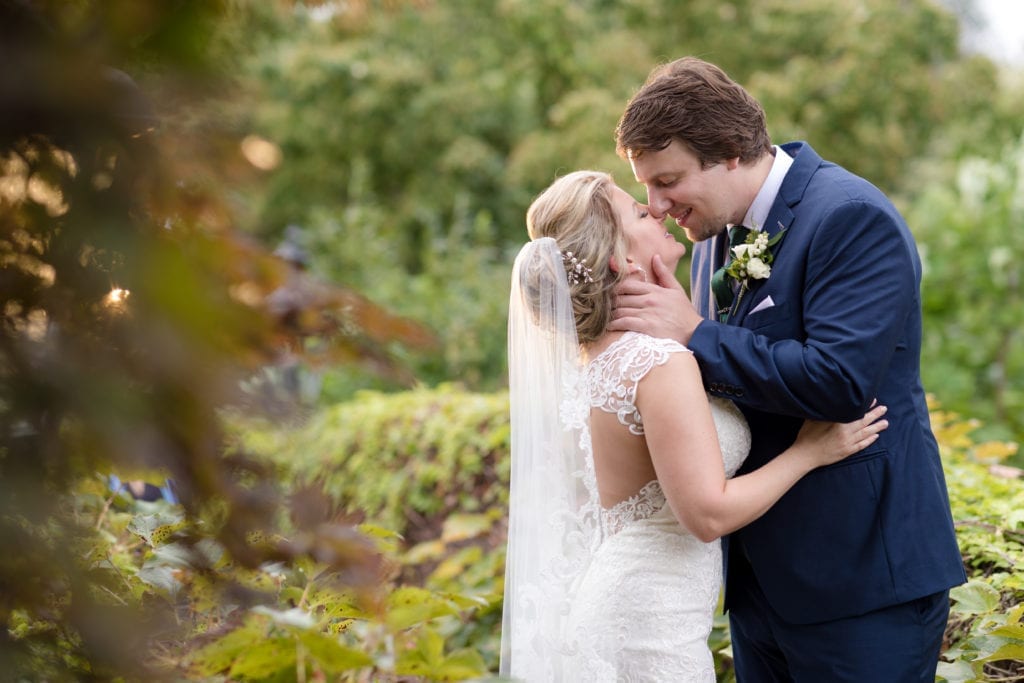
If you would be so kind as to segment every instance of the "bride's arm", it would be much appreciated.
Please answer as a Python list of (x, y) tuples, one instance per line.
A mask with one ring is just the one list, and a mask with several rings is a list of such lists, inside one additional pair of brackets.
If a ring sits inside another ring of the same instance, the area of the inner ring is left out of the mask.
[(722, 457), (710, 408), (695, 359), (690, 353), (674, 353), (668, 362), (651, 370), (637, 386), (636, 405), (643, 418), (646, 440), (659, 481), (678, 520), (695, 536), (706, 542), (738, 529), (759, 517), (805, 474), (817, 467), (835, 462), (867, 447), (888, 424), (881, 418), (886, 408), (877, 406), (860, 420), (845, 424), (806, 422), (793, 446), (754, 472), (726, 480)]

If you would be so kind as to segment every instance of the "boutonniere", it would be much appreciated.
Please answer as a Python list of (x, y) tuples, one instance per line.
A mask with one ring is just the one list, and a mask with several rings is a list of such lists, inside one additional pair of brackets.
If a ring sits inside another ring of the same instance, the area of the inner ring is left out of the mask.
[(765, 280), (771, 275), (771, 265), (774, 259), (772, 248), (779, 243), (785, 234), (786, 230), (782, 230), (773, 237), (769, 238), (768, 234), (762, 231), (751, 231), (747, 236), (745, 242), (731, 248), (732, 258), (725, 270), (725, 275), (737, 281), (740, 285), (741, 292), (749, 289), (752, 280)]

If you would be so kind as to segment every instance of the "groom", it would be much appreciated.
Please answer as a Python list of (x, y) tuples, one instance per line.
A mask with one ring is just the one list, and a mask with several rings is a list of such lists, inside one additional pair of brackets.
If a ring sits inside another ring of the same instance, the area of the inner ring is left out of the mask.
[[(690, 299), (664, 266), (657, 274), (658, 285), (629, 281), (618, 296), (615, 327), (678, 339), (695, 353), (709, 391), (737, 402), (749, 422), (754, 444), (741, 473), (759, 467), (792, 444), (803, 419), (850, 421), (863, 415), (875, 399), (888, 407), (889, 428), (867, 450), (807, 475), (763, 517), (726, 539), (726, 592), (737, 675), (741, 682), (933, 682), (949, 608), (948, 589), (966, 580), (956, 541), (941, 464), (920, 379), (920, 262), (910, 230), (888, 199), (870, 183), (823, 159), (804, 141), (772, 146), (760, 104), (715, 65), (685, 57), (656, 69), (628, 105), (617, 129), (617, 148), (646, 189), (651, 212), (673, 217), (694, 243)], [(735, 224), (768, 234), (770, 245), (744, 273), (737, 266), (712, 289), (713, 276), (730, 258), (727, 229)]]

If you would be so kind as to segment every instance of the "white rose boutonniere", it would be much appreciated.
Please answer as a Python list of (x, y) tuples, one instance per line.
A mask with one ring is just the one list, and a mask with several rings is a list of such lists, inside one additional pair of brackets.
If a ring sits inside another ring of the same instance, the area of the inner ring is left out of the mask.
[(772, 248), (781, 241), (786, 231), (782, 230), (773, 237), (769, 238), (768, 234), (762, 231), (751, 231), (747, 236), (745, 242), (732, 248), (733, 258), (725, 269), (725, 275), (740, 283), (740, 289), (735, 306), (750, 287), (752, 280), (764, 280), (770, 277), (771, 271), (771, 265), (774, 259)]
[(771, 270), (771, 266), (759, 257), (752, 257), (748, 262), (746, 266), (747, 272), (752, 279), (766, 279), (769, 277)]

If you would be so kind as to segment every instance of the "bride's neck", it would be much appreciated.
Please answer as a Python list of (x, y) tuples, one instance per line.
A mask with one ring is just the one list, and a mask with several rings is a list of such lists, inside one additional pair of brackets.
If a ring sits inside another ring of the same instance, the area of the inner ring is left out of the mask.
[(582, 345), (583, 350), (586, 360), (593, 359), (607, 348), (618, 339), (622, 337), (625, 333), (621, 331), (605, 331), (602, 336), (592, 342)]

